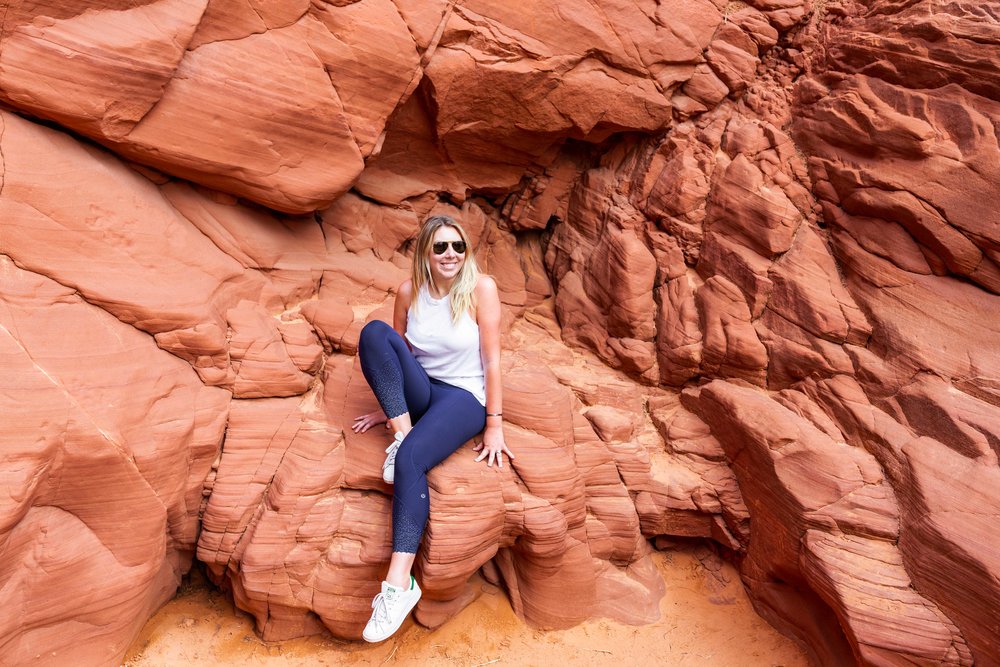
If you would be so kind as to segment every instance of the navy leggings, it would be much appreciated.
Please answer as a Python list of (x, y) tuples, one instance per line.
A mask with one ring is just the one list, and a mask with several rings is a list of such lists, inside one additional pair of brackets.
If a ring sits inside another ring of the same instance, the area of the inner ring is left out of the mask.
[(485, 409), (469, 391), (428, 377), (401, 336), (385, 322), (374, 320), (366, 325), (360, 334), (359, 355), (363, 373), (387, 417), (393, 418), (409, 411), (414, 427), (401, 443), (395, 461), (393, 511), (393, 552), (416, 553), (429, 516), (429, 494), (426, 473), (485, 427)]

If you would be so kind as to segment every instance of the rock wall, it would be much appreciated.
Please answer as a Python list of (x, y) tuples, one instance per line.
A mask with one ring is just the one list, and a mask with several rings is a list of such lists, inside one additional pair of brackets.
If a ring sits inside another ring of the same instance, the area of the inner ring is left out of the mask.
[(506, 437), (518, 458), (502, 471), (484, 468), (463, 448), (430, 474), (433, 514), (417, 564), (425, 594), (415, 614), (424, 625), (439, 626), (474, 597), (467, 579), (476, 572), (505, 587), (518, 614), (539, 627), (564, 627), (596, 615), (638, 623), (654, 619), (662, 585), (647, 556), (660, 537), (711, 538), (734, 556), (759, 613), (808, 647), (816, 663), (1000, 665), (1000, 563), (992, 530), (1000, 511), (1000, 147), (1000, 31), (994, 11), (972, 2), (644, 1), (624, 3), (367, 0), (328, 3), (177, 0), (89, 3), (9, 2), (0, 25), (0, 335), (5, 364), (0, 459), (0, 653), (13, 664), (116, 664), (150, 612), (169, 598), (196, 557), (250, 614), (267, 640), (321, 632), (357, 639), (390, 551), (389, 488), (379, 479), (384, 433), (355, 434), (346, 426), (375, 404), (356, 363), (357, 336), (365, 321), (389, 318), (394, 288), (407, 275), (409, 243), (425, 215), (444, 211), (462, 219), (503, 294)]

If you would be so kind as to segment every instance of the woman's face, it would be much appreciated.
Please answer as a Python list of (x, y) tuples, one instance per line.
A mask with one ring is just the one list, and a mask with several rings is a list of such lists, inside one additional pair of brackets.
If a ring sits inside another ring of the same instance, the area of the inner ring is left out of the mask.
[[(431, 274), (437, 284), (443, 283), (447, 284), (456, 278), (464, 263), (468, 248), (464, 254), (456, 252), (453, 246), (453, 242), (461, 242), (462, 238), (459, 232), (454, 228), (447, 226), (441, 226), (433, 235), (428, 258)], [(441, 254), (435, 254), (435, 244), (439, 244), (447, 242), (447, 249)]]

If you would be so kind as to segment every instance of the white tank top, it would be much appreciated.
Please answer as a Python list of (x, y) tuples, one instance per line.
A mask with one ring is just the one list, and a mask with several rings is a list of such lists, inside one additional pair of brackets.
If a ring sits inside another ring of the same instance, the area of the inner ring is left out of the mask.
[(482, 362), (479, 327), (468, 312), (463, 313), (456, 324), (452, 323), (450, 295), (438, 300), (431, 297), (425, 285), (417, 294), (417, 307), (409, 310), (406, 331), (406, 337), (412, 348), (414, 356), (430, 377), (467, 390), (485, 407), (486, 403), (484, 371)]

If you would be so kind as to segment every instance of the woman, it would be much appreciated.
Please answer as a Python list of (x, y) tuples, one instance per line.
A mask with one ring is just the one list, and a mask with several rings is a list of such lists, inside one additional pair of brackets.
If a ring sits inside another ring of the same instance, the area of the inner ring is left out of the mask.
[(453, 218), (441, 215), (428, 218), (416, 238), (411, 278), (398, 286), (392, 328), (379, 320), (368, 323), (360, 335), (359, 356), (364, 374), (382, 409), (356, 418), (352, 429), (359, 433), (385, 421), (394, 434), (383, 467), (383, 480), (394, 485), (392, 518), (393, 549), (387, 577), (372, 604), (374, 610), (362, 636), (369, 642), (380, 642), (395, 633), (422, 595), (411, 570), (429, 514), (429, 495), (426, 473), (476, 434), (484, 432), (477, 459), (503, 468), (503, 453), (515, 458), (505, 444), (502, 429), (502, 392), (500, 372), (500, 330), (501, 308), (495, 280), (479, 272), (464, 230)]

